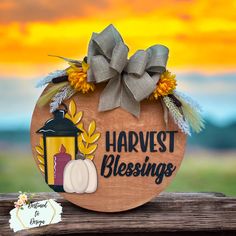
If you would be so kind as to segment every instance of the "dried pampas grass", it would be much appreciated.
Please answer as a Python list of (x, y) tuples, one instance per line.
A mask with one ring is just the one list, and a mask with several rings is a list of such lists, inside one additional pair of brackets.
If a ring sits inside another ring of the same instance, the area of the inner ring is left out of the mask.
[(39, 81), (38, 82), (36, 85), (37, 88), (42, 87), (49, 83), (55, 78), (63, 76), (66, 76), (67, 74), (66, 70), (56, 70), (56, 71), (49, 73), (48, 76), (47, 76)]
[(174, 92), (174, 95), (179, 99), (182, 104), (182, 106), (181, 107), (185, 118), (194, 132), (198, 133), (202, 131), (204, 128), (205, 127), (203, 118), (201, 116), (201, 109), (197, 103), (189, 97), (179, 92)]

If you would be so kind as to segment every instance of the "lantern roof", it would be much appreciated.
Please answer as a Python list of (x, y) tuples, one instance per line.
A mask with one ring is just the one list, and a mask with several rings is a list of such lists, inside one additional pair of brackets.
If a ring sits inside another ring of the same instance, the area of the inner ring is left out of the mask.
[(74, 136), (78, 134), (84, 132), (78, 128), (77, 127), (72, 121), (64, 117), (66, 112), (67, 111), (59, 109), (57, 110), (53, 112), (54, 118), (48, 120), (43, 127), (39, 129), (36, 133), (42, 133), (49, 136)]

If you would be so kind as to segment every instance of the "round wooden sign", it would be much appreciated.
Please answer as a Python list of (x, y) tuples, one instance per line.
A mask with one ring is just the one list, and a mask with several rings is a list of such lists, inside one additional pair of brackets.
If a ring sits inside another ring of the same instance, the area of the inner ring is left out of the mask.
[(98, 103), (100, 94), (104, 87), (98, 84), (94, 93), (84, 95), (79, 93), (72, 97), (53, 114), (49, 112), (49, 105), (42, 107), (36, 106), (33, 114), (31, 126), (31, 143), (34, 158), (47, 183), (53, 190), (58, 192), (67, 200), (81, 207), (95, 211), (108, 212), (116, 212), (123, 211), (137, 207), (149, 201), (166, 188), (176, 174), (179, 168), (184, 155), (186, 140), (186, 135), (181, 132), (169, 116), (168, 128), (165, 124), (161, 102), (141, 101), (141, 113), (139, 119), (124, 110), (119, 108), (106, 112), (98, 112)]

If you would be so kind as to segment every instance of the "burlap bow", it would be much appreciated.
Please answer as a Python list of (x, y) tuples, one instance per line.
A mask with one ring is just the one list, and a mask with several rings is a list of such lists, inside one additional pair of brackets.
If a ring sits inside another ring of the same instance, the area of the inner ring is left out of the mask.
[(109, 81), (107, 85), (100, 95), (99, 107), (99, 111), (107, 111), (119, 107), (123, 108), (139, 118), (140, 110), (140, 101), (148, 97), (154, 90), (161, 74), (165, 71), (165, 69), (168, 57), (168, 48), (162, 45), (154, 45), (146, 50), (139, 50), (128, 60), (127, 58), (129, 49), (124, 43), (122, 38), (118, 31), (114, 27), (113, 25), (110, 25), (100, 33), (93, 33), (92, 37), (89, 44), (88, 53), (88, 62), (90, 66), (88, 73), (88, 82), (92, 82), (99, 83)]

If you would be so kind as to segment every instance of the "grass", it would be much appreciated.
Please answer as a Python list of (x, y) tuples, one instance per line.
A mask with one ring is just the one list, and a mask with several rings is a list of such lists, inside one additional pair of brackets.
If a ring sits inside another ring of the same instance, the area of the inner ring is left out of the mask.
[(236, 196), (236, 157), (235, 153), (204, 153), (200, 154), (200, 152), (198, 155), (186, 156), (175, 179), (172, 182), (166, 191), (191, 192), (221, 192), (229, 196)]
[(46, 192), (51, 191), (45, 182), (43, 177), (37, 168), (34, 160), (32, 156), (29, 151), (25, 152), (19, 152), (17, 153), (10, 151), (7, 153), (1, 153), (0, 156), (0, 192), (16, 192), (20, 191), (33, 192)]
[[(221, 192), (229, 196), (236, 196), (236, 157), (235, 153), (194, 152), (192, 153), (187, 153), (179, 170), (175, 179), (165, 191), (190, 192), (202, 192), (206, 191), (215, 192)], [(37, 168), (30, 152), (31, 151), (7, 151), (9, 152), (0, 153), (0, 192), (16, 192), (20, 191), (35, 192), (51, 191), (44, 181), (44, 179)]]

